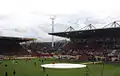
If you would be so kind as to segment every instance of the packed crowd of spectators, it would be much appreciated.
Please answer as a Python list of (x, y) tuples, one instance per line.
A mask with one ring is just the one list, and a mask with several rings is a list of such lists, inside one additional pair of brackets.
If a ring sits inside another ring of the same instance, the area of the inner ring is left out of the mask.
[(12, 55), (10, 56), (15, 55), (19, 55), (17, 56), (22, 55), (27, 55), (28, 53), (19, 43), (15, 42), (5, 42), (5, 40), (3, 44), (1, 41), (0, 46), (0, 55), (10, 55), (8, 56)]
[(105, 57), (109, 59), (115, 58), (119, 58), (118, 57), (120, 54), (119, 41), (109, 40), (111, 39), (102, 40), (93, 39), (89, 40), (83, 40), (82, 42), (78, 41), (69, 42), (64, 48), (64, 49), (61, 54), (66, 55), (73, 55), (71, 56), (81, 55), (81, 57), (84, 57), (82, 58), (87, 57), (89, 57), (85, 59), (88, 59), (90, 57), (94, 57), (92, 56), (97, 57)]
[[(92, 56), (97, 56), (102, 57), (113, 56), (117, 57), (120, 52), (119, 49), (120, 49), (119, 44), (120, 46), (119, 41), (120, 43), (119, 38), (116, 42), (114, 39), (103, 39), (105, 40), (99, 39), (87, 39), (79, 40), (81, 39), (77, 40), (73, 39), (74, 40), (63, 42), (55, 42), (54, 44), (54, 48), (51, 47), (52, 42), (27, 42), (23, 44), (16, 43), (10, 44), (12, 43), (5, 44), (1, 44), (1, 49), (0, 54), (5, 55), (9, 54), (10, 55), (18, 55), (16, 56), (23, 55), (28, 55), (39, 56), (44, 54), (45, 55), (52, 55), (50, 54), (55, 53), (63, 55), (68, 55), (75, 56), (79, 55), (83, 60), (86, 59), (87, 59)], [(8, 48), (5, 48), (6, 47)], [(2, 51), (3, 50), (5, 51)]]

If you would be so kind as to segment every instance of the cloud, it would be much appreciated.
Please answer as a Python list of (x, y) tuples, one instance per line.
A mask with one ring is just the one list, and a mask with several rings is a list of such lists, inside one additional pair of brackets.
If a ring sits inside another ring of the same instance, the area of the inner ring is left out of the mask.
[[(55, 24), (54, 28), (55, 32), (59, 32), (64, 31), (70, 26), (78, 30), (83, 27), (91, 23), (92, 24), (97, 27), (102, 27), (110, 22), (115, 20), (119, 20), (120, 13), (119, 3), (119, 1), (118, 0), (112, 1), (114, 0), (68, 0), (33, 0), (1, 0), (0, 3), (0, 29), (1, 27), (0, 33), (1, 35), (12, 36), (32, 37), (34, 37), (40, 39), (44, 41), (51, 41), (51, 36), (47, 34), (50, 32), (51, 32), (51, 27), (52, 29), (50, 17), (52, 15), (56, 15)], [(55, 39), (60, 39), (62, 38), (55, 37)]]

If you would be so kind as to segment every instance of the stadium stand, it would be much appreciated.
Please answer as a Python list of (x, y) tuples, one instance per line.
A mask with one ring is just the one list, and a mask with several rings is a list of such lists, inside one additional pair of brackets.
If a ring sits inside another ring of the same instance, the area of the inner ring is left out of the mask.
[(28, 51), (27, 53), (26, 49), (23, 48), (20, 44), (20, 42), (24, 42), (34, 40), (31, 38), (26, 38), (12, 37), (5, 37), (1, 36), (0, 39), (0, 55), (10, 56), (17, 55), (17, 56), (24, 55), (28, 55)]
[[(116, 27), (114, 28), (107, 28), (97, 29), (81, 30), (74, 31), (64, 32), (48, 33), (51, 35), (59, 36), (62, 37), (69, 38), (71, 41), (65, 45), (64, 50), (62, 52), (63, 55), (74, 55), (72, 56), (80, 55), (80, 58), (78, 59), (83, 60), (89, 60), (89, 58), (93, 57), (95, 58), (99, 56), (100, 58), (102, 57), (106, 59), (111, 59), (115, 57), (119, 57), (120, 53), (119, 51), (120, 49), (120, 36), (119, 31), (120, 33), (120, 28), (116, 28)], [(98, 58), (97, 60), (99, 60)]]

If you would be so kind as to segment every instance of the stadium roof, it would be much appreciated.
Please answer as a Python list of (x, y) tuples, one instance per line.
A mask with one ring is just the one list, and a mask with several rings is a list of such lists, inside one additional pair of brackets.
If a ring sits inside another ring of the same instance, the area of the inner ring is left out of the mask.
[(16, 37), (12, 37), (0, 36), (0, 40), (12, 41), (19, 42), (24, 42), (28, 41), (35, 40), (34, 38), (28, 38)]
[(80, 39), (84, 38), (88, 38), (97, 37), (97, 38), (102, 37), (120, 37), (120, 28), (118, 27), (116, 28), (105, 28), (99, 29), (85, 30), (79, 30), (73, 31), (63, 32), (49, 33), (50, 35), (61, 36), (59, 37), (73, 38), (80, 38), (78, 39), (82, 38)]

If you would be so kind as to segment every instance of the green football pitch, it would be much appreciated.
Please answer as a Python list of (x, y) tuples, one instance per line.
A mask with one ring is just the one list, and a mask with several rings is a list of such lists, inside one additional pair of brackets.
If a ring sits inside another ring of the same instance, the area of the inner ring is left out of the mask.
[[(88, 70), (89, 76), (116, 76), (120, 76), (120, 64), (104, 64), (104, 70), (103, 67), (103, 65), (101, 64), (90, 64), (86, 65), (88, 66), (87, 70), (86, 68), (78, 69), (46, 69), (46, 72), (43, 72), (42, 68), (40, 67), (41, 63), (42, 62), (38, 59), (33, 59), (27, 62), (25, 61), (27, 60), (17, 60), (18, 63), (16, 64), (12, 62), (14, 61), (10, 60), (6, 60), (2, 61), (2, 64), (0, 64), (0, 76), (5, 76), (5, 72), (8, 72), (8, 76), (13, 76), (13, 72), (15, 68), (16, 72), (16, 76), (46, 76), (47, 73), (48, 75), (49, 76), (85, 76), (85, 71)], [(48, 60), (44, 61), (44, 63), (51, 63), (56, 60), (52, 59), (46, 59)], [(67, 63), (67, 61), (55, 61), (58, 63)], [(78, 61), (80, 62), (76, 61), (78, 62), (73, 61), (75, 62), (70, 62), (73, 63), (77, 63), (79, 64), (83, 62)], [(103, 74), (104, 75), (101, 75), (102, 69), (103, 69)], [(34, 62), (38, 63), (37, 64), (35, 67)], [(5, 65), (6, 64), (9, 66), (5, 67)]]

